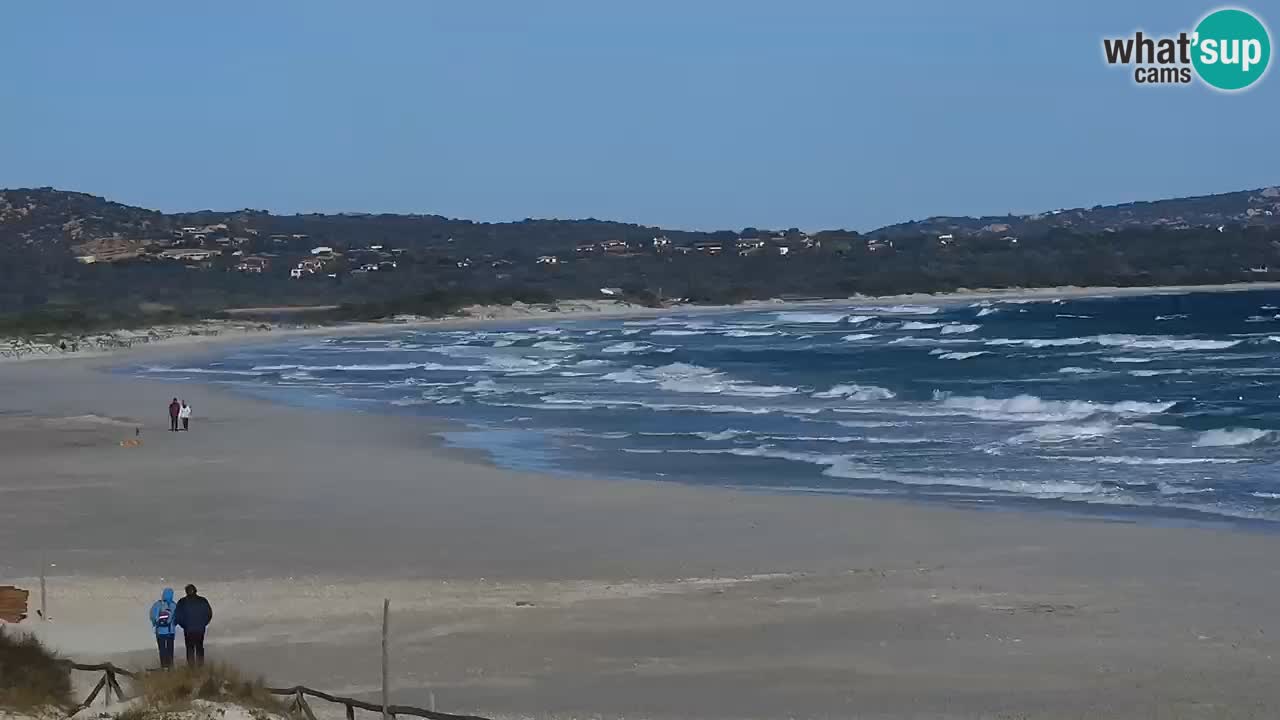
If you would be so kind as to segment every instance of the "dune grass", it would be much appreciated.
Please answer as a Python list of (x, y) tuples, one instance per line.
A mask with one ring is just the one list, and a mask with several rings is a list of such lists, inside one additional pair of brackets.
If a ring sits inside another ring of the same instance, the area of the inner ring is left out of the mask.
[(263, 711), (268, 714), (286, 715), (286, 705), (266, 691), (264, 679), (248, 679), (231, 665), (214, 663), (201, 668), (184, 668), (167, 671), (154, 671), (138, 675), (132, 682), (132, 694), (143, 698), (134, 708), (120, 715), (121, 720), (141, 720), (187, 709), (194, 700), (235, 704), (250, 710)]
[(70, 670), (55, 653), (45, 647), (33, 635), (19, 634), (0, 628), (0, 707), (17, 711), (29, 711), (48, 707), (67, 708), (71, 706), (71, 691)]

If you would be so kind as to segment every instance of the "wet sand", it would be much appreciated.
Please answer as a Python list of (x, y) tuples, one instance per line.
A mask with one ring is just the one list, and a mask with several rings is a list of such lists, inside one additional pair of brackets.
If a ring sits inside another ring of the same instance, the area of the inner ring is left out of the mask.
[[(1280, 534), (1238, 528), (1178, 527), (1062, 518), (1041, 513), (963, 510), (839, 497), (784, 496), (646, 482), (548, 476), (497, 469), (473, 454), (440, 447), (432, 420), (278, 406), (209, 386), (136, 379), (102, 372), (89, 361), (10, 363), (0, 368), (0, 581), (36, 589), (39, 564), (50, 563), (50, 623), (26, 622), (74, 658), (147, 665), (154, 652), (144, 612), (161, 587), (195, 582), (216, 607), (209, 652), (281, 683), (374, 697), (379, 676), (378, 615), (384, 596), (392, 602), (394, 702), (425, 705), (433, 692), (439, 709), (500, 717), (1217, 718), (1268, 718), (1280, 715), (1280, 691), (1272, 680), (1280, 653), (1280, 627), (1274, 611), (1280, 591)], [(165, 406), (174, 395), (193, 403), (192, 432), (168, 433)], [(141, 429), (141, 447), (120, 447)]]

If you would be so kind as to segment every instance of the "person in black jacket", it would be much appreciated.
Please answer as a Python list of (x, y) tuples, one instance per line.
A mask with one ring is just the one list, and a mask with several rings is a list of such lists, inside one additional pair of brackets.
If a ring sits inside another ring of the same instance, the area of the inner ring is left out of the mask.
[(198, 595), (196, 587), (189, 583), (185, 588), (186, 595), (178, 601), (174, 615), (175, 624), (182, 627), (188, 666), (203, 666), (205, 655), (204, 640), (206, 628), (212, 621), (213, 613), (210, 603), (203, 597)]

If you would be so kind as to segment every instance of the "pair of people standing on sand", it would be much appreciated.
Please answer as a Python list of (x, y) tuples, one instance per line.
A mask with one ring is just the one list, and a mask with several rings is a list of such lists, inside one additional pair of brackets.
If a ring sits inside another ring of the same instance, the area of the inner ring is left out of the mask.
[(188, 667), (203, 666), (205, 657), (204, 638), (207, 627), (212, 621), (213, 611), (207, 599), (199, 595), (195, 586), (189, 583), (185, 588), (186, 595), (175, 604), (173, 600), (174, 593), (172, 588), (165, 588), (160, 599), (153, 603), (149, 612), (149, 618), (156, 637), (162, 669), (171, 669), (173, 665), (176, 628), (182, 626)]
[(181, 422), (181, 430), (185, 431), (189, 430), (189, 424), (192, 413), (191, 405), (174, 397), (169, 406), (170, 431), (179, 431), (179, 422)]

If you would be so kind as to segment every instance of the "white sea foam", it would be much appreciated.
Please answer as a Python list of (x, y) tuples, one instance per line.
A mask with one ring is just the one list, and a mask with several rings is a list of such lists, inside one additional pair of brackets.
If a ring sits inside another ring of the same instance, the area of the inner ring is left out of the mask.
[(1184, 351), (1216, 350), (1234, 347), (1240, 344), (1242, 340), (1212, 340), (1177, 338), (1162, 336), (1143, 336), (1116, 334), (1082, 337), (1052, 338), (997, 338), (986, 341), (988, 345), (1001, 346), (1019, 346), (1035, 348), (1080, 346), (1094, 344), (1106, 347), (1129, 349)]
[(1168, 410), (1175, 402), (1154, 403), (1133, 401), (1106, 403), (1078, 400), (1045, 400), (1033, 395), (1023, 394), (1008, 398), (988, 398), (981, 396), (956, 396), (936, 390), (933, 398), (945, 409), (984, 419), (1032, 422), (1058, 422), (1083, 419), (1098, 414), (1111, 414), (1131, 416), (1155, 414)]
[(1158, 315), (1153, 318), (1157, 321), (1164, 321), (1180, 319), (1184, 319), (1190, 316), (1187, 314), (1172, 314), (1170, 315)]
[(894, 305), (890, 306), (860, 306), (852, 309), (856, 312), (877, 315), (931, 315), (939, 313), (941, 308), (937, 306), (917, 305)]
[(935, 350), (930, 354), (935, 355), (940, 359), (949, 360), (965, 360), (988, 354), (986, 351), (949, 352), (940, 352)]
[(696, 336), (706, 334), (706, 330), (670, 329), (660, 329), (652, 332), (651, 335), (656, 336)]
[(892, 399), (897, 395), (890, 390), (877, 386), (867, 386), (855, 384), (838, 384), (827, 390), (813, 393), (812, 397), (823, 399), (843, 399), (860, 402)]
[(1217, 429), (1204, 432), (1192, 444), (1196, 447), (1227, 447), (1249, 445), (1274, 436), (1273, 431), (1244, 427), (1239, 428)]
[(1015, 445), (1031, 443), (1061, 443), (1098, 438), (1110, 435), (1115, 429), (1115, 424), (1108, 422), (1095, 422), (1083, 424), (1057, 423), (1038, 426), (1007, 439), (1006, 444)]
[(884, 421), (836, 421), (836, 424), (846, 428), (868, 429), (894, 427), (900, 427), (904, 423)]
[(1136, 377), (1151, 377), (1165, 375), (1185, 374), (1186, 371), (1181, 369), (1167, 369), (1163, 370), (1133, 370), (1129, 371), (1129, 375)]
[(798, 388), (786, 386), (759, 385), (731, 378), (721, 371), (696, 365), (683, 363), (673, 363), (658, 367), (638, 366), (622, 371), (607, 374), (602, 377), (613, 382), (636, 384), (652, 384), (665, 391), (683, 393), (710, 394), (722, 394), (743, 397), (776, 397), (796, 393)]
[(1155, 358), (1145, 357), (1119, 356), (1101, 358), (1101, 361), (1116, 364), (1140, 364), (1152, 362)]
[(575, 343), (559, 341), (543, 340), (533, 344), (532, 347), (546, 350), (565, 351), (569, 351), (581, 349), (581, 345)]
[(847, 317), (847, 313), (794, 312), (793, 312), (779, 312), (774, 315), (781, 322), (799, 324), (830, 324), (839, 323)]
[(735, 329), (724, 332), (723, 335), (727, 337), (743, 338), (756, 337), (762, 337), (777, 336), (782, 334), (781, 332), (772, 330), (753, 330)]
[(979, 311), (976, 315), (976, 317), (984, 317), (998, 312), (998, 308), (989, 307), (985, 307)]
[(652, 344), (641, 342), (626, 341), (607, 346), (601, 350), (601, 352), (615, 354), (628, 354), (648, 352), (672, 352), (675, 348), (659, 348)]
[(1099, 372), (1099, 370), (1075, 366), (1068, 366), (1059, 369), (1057, 373), (1066, 374), (1095, 374)]
[(1241, 458), (1172, 457), (1105, 456), (1083, 456), (1048, 455), (1040, 457), (1057, 460), (1108, 465), (1153, 466), (1167, 466), (1205, 464), (1235, 464), (1247, 461)]
[(390, 363), (386, 364), (361, 364), (339, 365), (267, 365), (253, 366), (252, 371), (269, 371), (290, 370), (313, 371), (360, 372), (374, 372), (401, 371), (428, 368), (434, 365), (433, 363)]
[(871, 339), (877, 337), (877, 334), (867, 333), (859, 333), (848, 335), (842, 337), (842, 341), (849, 342), (861, 341)]
[(945, 323), (938, 323), (914, 321), (903, 322), (900, 329), (907, 331), (937, 329), (943, 327)]
[(978, 324), (969, 324), (951, 323), (941, 327), (941, 334), (965, 334), (977, 331), (982, 327)]
[(146, 368), (146, 372), (164, 373), (227, 375), (258, 377), (264, 375), (266, 371), (295, 369), (296, 366), (260, 366), (247, 371), (243, 370), (212, 368), (180, 368), (152, 367)]

